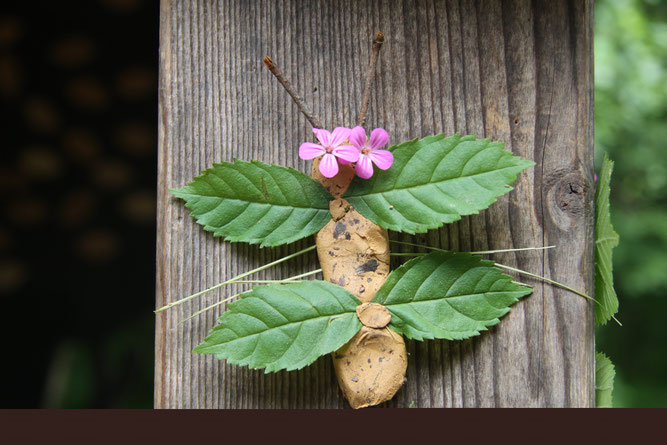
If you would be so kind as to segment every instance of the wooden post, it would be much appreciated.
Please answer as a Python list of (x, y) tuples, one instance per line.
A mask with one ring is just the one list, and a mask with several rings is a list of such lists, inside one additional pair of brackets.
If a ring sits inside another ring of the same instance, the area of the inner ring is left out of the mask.
[[(192, 221), (182, 203), (169, 196), (168, 189), (182, 186), (213, 162), (255, 159), (311, 171), (296, 153), (300, 142), (312, 139), (311, 127), (261, 61), (271, 54), (327, 127), (356, 125), (373, 32), (382, 31), (386, 36), (368, 113), (367, 128), (385, 127), (393, 143), (441, 132), (471, 134), (503, 141), (512, 152), (538, 164), (520, 175), (514, 190), (486, 211), (416, 238), (392, 233), (392, 239), (411, 240), (463, 251), (554, 245), (552, 250), (494, 255), (494, 260), (554, 279), (591, 294), (593, 290), (593, 116), (592, 1), (407, 0), (401, 1), (268, 1), (161, 0), (157, 266), (157, 307), (314, 243), (311, 238), (291, 246), (272, 249), (221, 242)], [(542, 407), (559, 406), (586, 407), (594, 405), (594, 334), (592, 305), (581, 297), (525, 277), (519, 277), (535, 289), (496, 326), (477, 338), (461, 342), (433, 341), (408, 343), (409, 364), (406, 384), (387, 407)], [(234, 286), (156, 315), (155, 407), (162, 408), (342, 408), (348, 406), (338, 389), (329, 355), (301, 371), (264, 374), (191, 352), (213, 326), (221, 308), (178, 326), (178, 321), (222, 297), (246, 288)], [(283, 277), (317, 268), (314, 254), (258, 275), (268, 279)]]

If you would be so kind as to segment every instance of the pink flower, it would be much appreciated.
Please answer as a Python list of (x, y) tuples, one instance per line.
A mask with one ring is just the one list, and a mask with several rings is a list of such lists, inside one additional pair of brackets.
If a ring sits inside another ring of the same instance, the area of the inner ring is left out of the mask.
[(379, 168), (383, 170), (390, 168), (394, 160), (393, 155), (390, 151), (379, 149), (388, 143), (389, 137), (387, 132), (381, 128), (377, 128), (372, 131), (369, 139), (367, 139), (365, 130), (361, 126), (357, 126), (349, 133), (349, 142), (361, 152), (355, 167), (356, 174), (363, 179), (369, 179), (373, 174), (373, 163)]
[(323, 176), (330, 178), (334, 177), (339, 171), (338, 162), (345, 164), (356, 162), (359, 158), (359, 150), (351, 145), (344, 145), (350, 134), (351, 130), (343, 127), (337, 127), (330, 134), (329, 130), (312, 128), (320, 144), (305, 142), (299, 148), (299, 157), (305, 160), (309, 160), (322, 156), (319, 166), (319, 169)]

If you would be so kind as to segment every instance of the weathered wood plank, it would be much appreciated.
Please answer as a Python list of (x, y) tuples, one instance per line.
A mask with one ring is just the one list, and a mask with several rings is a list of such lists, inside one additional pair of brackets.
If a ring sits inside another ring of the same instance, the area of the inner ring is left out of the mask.
[[(593, 173), (592, 2), (479, 0), (329, 1), (191, 1), (163, 0), (161, 11), (157, 273), (157, 307), (313, 243), (312, 238), (287, 247), (265, 249), (215, 240), (189, 218), (187, 210), (168, 194), (168, 189), (182, 186), (211, 163), (234, 158), (253, 159), (310, 170), (296, 154), (300, 142), (312, 138), (309, 125), (260, 61), (268, 53), (282, 68), (327, 127), (354, 125), (359, 111), (364, 72), (369, 57), (373, 32), (380, 29), (387, 37), (380, 59), (366, 126), (386, 128), (394, 142), (441, 132), (474, 134), (504, 141), (512, 151), (539, 164), (520, 176), (514, 191), (484, 212), (428, 234), (412, 237), (392, 233), (392, 239), (413, 240), (460, 250), (556, 245), (556, 250), (495, 255), (496, 261), (537, 273), (589, 292), (593, 291)], [(409, 342), (408, 381), (387, 407), (493, 406), (592, 406), (594, 402), (594, 331), (591, 305), (580, 297), (523, 277), (536, 289), (497, 326), (478, 338), (460, 342)], [(246, 289), (239, 284), (156, 316), (155, 407), (168, 408), (342, 408), (347, 406), (337, 387), (329, 355), (299, 372), (268, 374), (228, 365), (190, 352), (214, 324), (221, 307), (182, 325), (176, 322), (222, 297)], [(318, 268), (314, 254), (257, 275), (267, 280)]]

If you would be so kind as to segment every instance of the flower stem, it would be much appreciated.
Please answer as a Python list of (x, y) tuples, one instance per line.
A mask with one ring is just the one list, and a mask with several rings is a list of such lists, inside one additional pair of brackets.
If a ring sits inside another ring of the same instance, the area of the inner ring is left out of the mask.
[(182, 324), (189, 320), (194, 318), (199, 315), (213, 308), (231, 300), (239, 296), (241, 294), (236, 294), (229, 297), (227, 298), (208, 306), (201, 310), (196, 312), (190, 316), (178, 322), (178, 325)]
[[(494, 262), (494, 265), (498, 267), (532, 277), (562, 288), (590, 300), (599, 305), (603, 305), (594, 298), (563, 284), (541, 276), (519, 269)], [(494, 250), (473, 252), (466, 252), (473, 254), (485, 254), (530, 250), (536, 250), (552, 248), (556, 246), (547, 246), (545, 247), (509, 249)], [(433, 250), (447, 252), (447, 250), (439, 248), (400, 241), (390, 240), (390, 242)], [(421, 256), (425, 253), (391, 253), (390, 256)], [(621, 322), (612, 315), (611, 316), (612, 319), (621, 326), (622, 326)], [(522, 283), (516, 282), (518, 284), (531, 287)]]
[[(322, 271), (320, 269), (316, 269), (316, 270), (309, 272), (290, 277), (284, 280), (271, 280), (249, 281), (242, 281), (238, 280), (234, 283), (280, 283), (284, 284), (293, 283), (297, 283), (302, 282), (297, 279), (308, 276), (316, 274)], [(201, 310), (196, 312), (178, 323), (181, 324), (213, 308), (231, 300), (237, 297), (242, 294), (239, 293), (208, 306)]]
[(301, 282), (297, 279), (301, 278), (319, 273), (323, 270), (321, 269), (317, 269), (315, 270), (281, 280), (237, 280), (233, 283), (242, 284), (240, 283), (249, 284), (253, 284), (257, 283), (261, 284), (268, 283), (286, 283)]
[(316, 249), (316, 244), (307, 248), (286, 256), (277, 260), (250, 271), (246, 272), (212, 287), (196, 293), (184, 298), (168, 304), (154, 311), (156, 314), (175, 306), (183, 303), (201, 295), (226, 285), (234, 283), (240, 279), (266, 269), (283, 262), (300, 255)]
[(314, 128), (323, 128), (322, 122), (315, 116), (313, 114), (305, 103), (303, 97), (297, 94), (289, 82), (284, 76), (282, 72), (269, 56), (267, 56), (262, 60), (265, 65), (280, 83), (291, 97), (297, 106), (299, 110), (306, 118)]
[(358, 121), (358, 125), (363, 127), (365, 123), (368, 104), (370, 97), (370, 87), (375, 74), (380, 49), (384, 41), (384, 34), (381, 32), (376, 32), (374, 39), (373, 50), (367, 74), (362, 98), (361, 109)]
[[(603, 305), (595, 299), (566, 285), (552, 280), (523, 270), (500, 264), (496, 262), (494, 266), (515, 272), (535, 278), (546, 282), (562, 288), (574, 293), (587, 299), (591, 300), (597, 304)], [(621, 322), (613, 315), (610, 317), (620, 326), (622, 326)]]
[[(557, 246), (546, 246), (544, 247), (536, 247), (520, 248), (504, 249), (492, 250), (478, 251), (468, 252), (466, 253), (482, 255), (483, 254), (490, 254), (499, 253), (514, 252), (523, 251), (542, 250), (554, 248)], [(430, 246), (426, 246), (418, 244), (400, 241), (394, 240), (389, 241), (393, 243), (406, 245), (414, 247), (420, 247), (433, 250), (437, 250), (444, 251), (444, 249), (435, 248)], [(411, 253), (404, 255), (400, 255), (392, 253), (392, 255), (399, 256), (417, 256)]]
[(568, 286), (544, 277), (519, 269), (509, 266), (494, 262), (495, 267), (501, 268), (532, 277), (549, 283), (567, 290), (583, 297), (590, 300), (595, 301), (595, 299), (587, 295)]
[(536, 247), (521, 248), (499, 249), (495, 250), (477, 251), (470, 252), (468, 253), (480, 255), (487, 254), (503, 253), (510, 252), (528, 251), (539, 250), (544, 250), (554, 248), (557, 246), (553, 245), (552, 246)]

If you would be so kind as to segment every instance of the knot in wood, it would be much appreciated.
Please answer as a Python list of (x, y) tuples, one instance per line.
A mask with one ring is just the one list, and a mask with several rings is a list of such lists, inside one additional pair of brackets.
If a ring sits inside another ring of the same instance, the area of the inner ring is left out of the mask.
[(580, 223), (585, 216), (588, 203), (588, 199), (587, 195), (588, 189), (581, 175), (577, 172), (560, 171), (558, 175), (553, 177), (551, 181), (547, 180), (548, 190), (547, 194), (552, 221), (562, 230), (568, 230)]
[(381, 329), (387, 326), (391, 320), (391, 315), (386, 307), (377, 303), (364, 303), (356, 307), (356, 312), (363, 325), (370, 328)]

